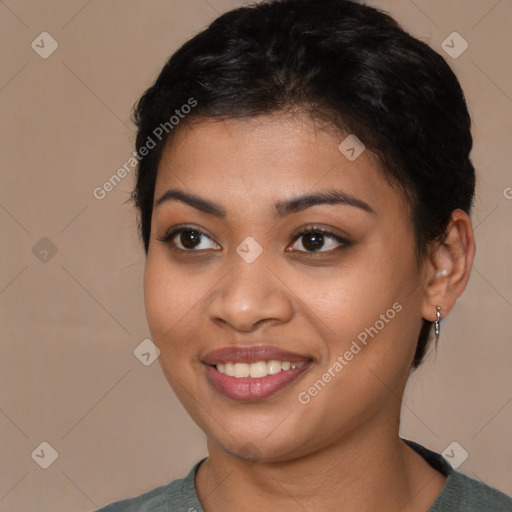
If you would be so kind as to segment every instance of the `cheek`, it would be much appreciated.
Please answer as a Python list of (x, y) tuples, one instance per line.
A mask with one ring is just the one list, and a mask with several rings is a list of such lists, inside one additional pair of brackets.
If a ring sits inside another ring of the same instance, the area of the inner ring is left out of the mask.
[(374, 324), (395, 302), (399, 293), (399, 281), (395, 275), (398, 271), (392, 268), (387, 264), (385, 255), (380, 252), (376, 257), (365, 250), (360, 250), (338, 267), (332, 267), (323, 274), (302, 273), (295, 276), (291, 280), (294, 284), (294, 291), (315, 315), (329, 328), (327, 336), (340, 340), (350, 339), (366, 327)]
[(144, 277), (144, 301), (147, 320), (154, 342), (161, 350), (168, 349), (168, 345), (176, 338), (176, 334), (186, 323), (186, 317), (193, 305), (193, 296), (191, 287), (184, 286), (184, 282), (179, 272), (169, 266), (163, 258), (149, 254), (146, 263)]
[(160, 351), (160, 362), (164, 370), (169, 374), (181, 380), (191, 371), (191, 366), (198, 364), (197, 355), (202, 339), (206, 339), (208, 333), (204, 325), (204, 315), (200, 315), (201, 302), (215, 282), (208, 279), (206, 273), (201, 273), (196, 269), (187, 269), (182, 266), (170, 263), (168, 255), (164, 252), (155, 251), (147, 256), (144, 277), (144, 301), (147, 321), (153, 341)]
[[(351, 372), (361, 367), (378, 369), (385, 359), (389, 362), (386, 369), (386, 376), (392, 379), (393, 371), (400, 375), (408, 365), (421, 325), (419, 291), (413, 253), (408, 251), (396, 251), (382, 243), (377, 250), (364, 249), (355, 254), (344, 268), (336, 269), (323, 284), (317, 286), (321, 293), (313, 294), (309, 291), (309, 304), (328, 326), (330, 330), (327, 336), (330, 362), (347, 353), (350, 364), (351, 371), (345, 372), (357, 376)], [(304, 297), (308, 296), (308, 292), (315, 283), (302, 281), (301, 289)], [(390, 361), (390, 353), (394, 355)], [(352, 349), (352, 354), (346, 352)]]
[(169, 296), (166, 292), (168, 285), (168, 279), (162, 271), (156, 260), (149, 255), (146, 263), (144, 275), (144, 304), (149, 327), (154, 338), (160, 338), (164, 327), (163, 323), (168, 323), (167, 330), (172, 324), (172, 318), (166, 317), (166, 311), (169, 311), (171, 317), (175, 309), (168, 304)]

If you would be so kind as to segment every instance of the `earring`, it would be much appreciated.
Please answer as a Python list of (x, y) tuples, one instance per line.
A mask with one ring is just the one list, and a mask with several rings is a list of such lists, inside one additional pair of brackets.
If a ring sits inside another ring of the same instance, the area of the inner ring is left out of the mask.
[(440, 327), (441, 313), (440, 315), (441, 308), (440, 306), (436, 306), (436, 311), (435, 330), (435, 334), (436, 344), (438, 343), (440, 331)]

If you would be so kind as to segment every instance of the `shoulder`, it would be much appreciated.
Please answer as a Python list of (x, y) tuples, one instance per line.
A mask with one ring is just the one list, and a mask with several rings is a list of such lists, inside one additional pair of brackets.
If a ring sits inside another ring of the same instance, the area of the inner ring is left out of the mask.
[(430, 465), (448, 477), (442, 491), (427, 512), (479, 512), (483, 511), (502, 512), (512, 512), (512, 498), (500, 491), (482, 482), (456, 471), (443, 456), (413, 441), (401, 438), (408, 445), (425, 458)]
[(180, 480), (176, 480), (168, 484), (159, 487), (135, 497), (114, 502), (98, 510), (97, 512), (166, 512), (170, 511), (169, 504), (171, 500), (175, 497), (180, 486)]
[(452, 471), (443, 490), (429, 512), (442, 512), (446, 511), (457, 512), (473, 512), (487, 510), (495, 512), (512, 512), (512, 498), (500, 491), (484, 483), (469, 477), (457, 471)]
[(200, 461), (192, 468), (187, 476), (183, 478), (175, 480), (167, 484), (157, 487), (138, 496), (111, 503), (95, 512), (203, 512), (196, 493), (194, 480), (197, 469), (203, 461)]

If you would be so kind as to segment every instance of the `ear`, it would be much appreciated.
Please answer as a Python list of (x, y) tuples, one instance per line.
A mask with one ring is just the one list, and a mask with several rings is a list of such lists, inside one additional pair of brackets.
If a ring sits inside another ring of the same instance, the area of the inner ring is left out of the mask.
[(430, 321), (436, 321), (436, 306), (441, 306), (441, 318), (445, 317), (455, 305), (457, 299), (463, 292), (469, 280), (476, 248), (472, 224), (468, 215), (459, 208), (452, 212), (449, 224), (447, 228), (447, 238), (441, 243), (437, 243), (431, 250), (430, 256), (427, 262), (425, 292), (422, 311), (423, 318)]

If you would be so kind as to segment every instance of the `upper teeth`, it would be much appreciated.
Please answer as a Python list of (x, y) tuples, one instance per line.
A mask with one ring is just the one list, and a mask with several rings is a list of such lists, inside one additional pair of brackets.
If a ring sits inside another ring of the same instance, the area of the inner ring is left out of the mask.
[(216, 365), (218, 371), (229, 376), (240, 378), (246, 377), (259, 378), (278, 373), (282, 370), (286, 370), (298, 368), (304, 365), (304, 362), (292, 363), (284, 361), (272, 360), (268, 361), (260, 361), (253, 363), (220, 363)]

